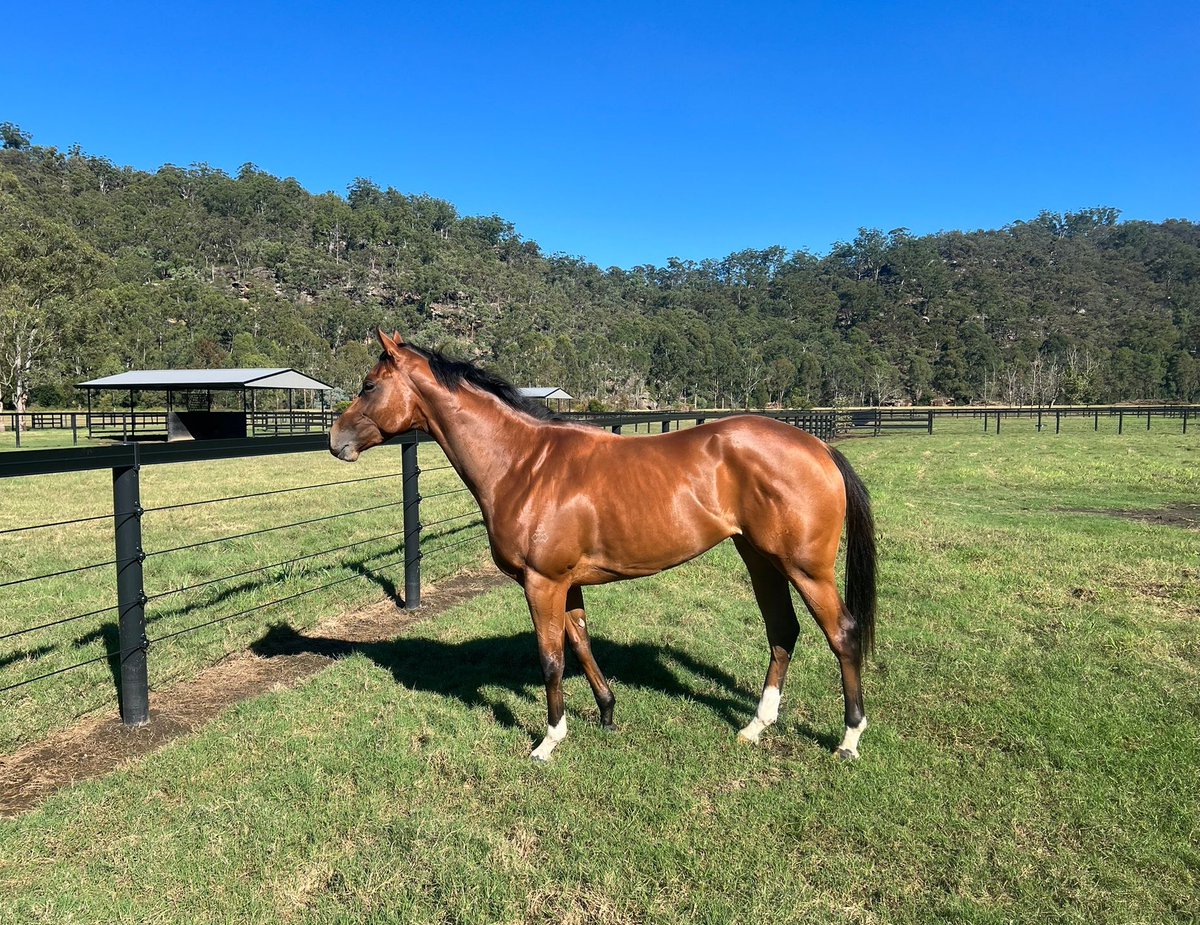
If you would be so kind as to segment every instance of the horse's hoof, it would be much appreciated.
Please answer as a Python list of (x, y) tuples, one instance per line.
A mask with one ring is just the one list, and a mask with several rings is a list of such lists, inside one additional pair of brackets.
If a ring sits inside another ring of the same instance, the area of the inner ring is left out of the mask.
[(859, 756), (857, 751), (853, 751), (843, 748), (838, 748), (835, 753), (835, 756), (841, 761), (849, 761), (856, 760)]
[(531, 753), (530, 758), (531, 761), (537, 764), (549, 764), (549, 757), (543, 757), (535, 753)]
[(607, 733), (615, 733), (617, 729), (616, 725), (612, 722), (608, 722), (606, 723), (602, 723), (601, 726), (602, 730)]
[(759, 744), (758, 738), (753, 738), (739, 731), (736, 738), (737, 738), (738, 743), (746, 745), (755, 745)]

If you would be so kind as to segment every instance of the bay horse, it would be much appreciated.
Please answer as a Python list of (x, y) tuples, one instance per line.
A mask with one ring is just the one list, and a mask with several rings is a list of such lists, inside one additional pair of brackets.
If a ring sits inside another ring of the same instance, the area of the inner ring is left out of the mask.
[[(732, 416), (684, 430), (643, 437), (623, 437), (587, 424), (548, 419), (548, 411), (525, 401), (514, 387), (482, 368), (404, 343), (400, 336), (377, 331), (383, 352), (358, 395), (330, 429), (330, 453), (352, 463), (362, 452), (410, 429), (420, 429), (435, 439), (480, 506), (495, 564), (522, 586), (532, 618), (547, 696), (547, 733), (530, 757), (544, 762), (567, 734), (562, 687), (565, 642), (570, 644), (594, 693), (603, 727), (613, 729), (614, 696), (591, 652), (582, 587), (655, 574), (691, 559), (731, 537), (748, 570), (770, 648), (769, 666), (756, 714), (738, 737), (753, 744), (778, 717), (781, 694), (799, 628), (789, 586), (794, 587), (824, 634), (840, 666), (846, 731), (835, 755), (845, 759), (858, 757), (858, 741), (866, 725), (860, 679), (863, 660), (874, 644), (876, 548), (868, 490), (839, 451), (791, 425), (759, 416)], [(835, 565), (844, 521), (847, 526), (846, 604), (835, 584)]]

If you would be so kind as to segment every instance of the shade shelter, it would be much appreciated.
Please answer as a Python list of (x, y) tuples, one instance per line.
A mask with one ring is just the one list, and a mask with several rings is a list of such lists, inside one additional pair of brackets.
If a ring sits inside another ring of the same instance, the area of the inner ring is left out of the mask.
[[(256, 395), (265, 390), (280, 390), (287, 394), (288, 432), (294, 432), (295, 392), (311, 391), (320, 396), (321, 423), (326, 419), (328, 384), (290, 368), (231, 368), (227, 369), (176, 369), (131, 371), (78, 383), (87, 393), (87, 415), (89, 438), (98, 430), (110, 430), (119, 416), (122, 433), (134, 436), (163, 430), (159, 425), (163, 415), (143, 416), (141, 429), (135, 411), (136, 393), (145, 391), (166, 392), (165, 432), (168, 440), (243, 437), (257, 428), (254, 416), (257, 404)], [(127, 416), (93, 412), (93, 394), (106, 391), (128, 392), (130, 409)], [(241, 392), (241, 410), (213, 411), (213, 392)]]
[(518, 390), (522, 397), (534, 400), (543, 401), (549, 406), (549, 401), (557, 401), (557, 410), (562, 410), (562, 402), (567, 401), (569, 410), (569, 403), (575, 399), (564, 390), (558, 387), (520, 387)]

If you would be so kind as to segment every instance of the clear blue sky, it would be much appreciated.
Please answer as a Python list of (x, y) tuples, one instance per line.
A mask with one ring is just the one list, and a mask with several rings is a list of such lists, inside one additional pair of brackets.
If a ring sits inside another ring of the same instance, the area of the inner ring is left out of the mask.
[(42, 145), (71, 146), (145, 169), (203, 161), (233, 173), (247, 160), (316, 191), (344, 191), (355, 176), (451, 200), (462, 214), (500, 214), (549, 252), (576, 253), (605, 266), (697, 259), (773, 244), (822, 252), (863, 226), (929, 231), (994, 227), (1040, 212), (1111, 204), (1130, 219), (1200, 218), (1200, 3), (1193, 2), (597, 3), (372, 3), (102, 4), (10, 4), (0, 16), (6, 35), (0, 60), (0, 121), (16, 121)]

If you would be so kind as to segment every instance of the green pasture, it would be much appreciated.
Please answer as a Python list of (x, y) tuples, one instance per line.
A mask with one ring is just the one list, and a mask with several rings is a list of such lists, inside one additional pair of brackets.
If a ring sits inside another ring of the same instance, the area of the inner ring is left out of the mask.
[[(545, 767), (526, 759), (544, 724), (544, 703), (528, 616), (516, 586), (488, 593), (414, 627), (391, 643), (366, 646), (300, 686), (236, 705), (206, 728), (113, 775), (66, 789), (29, 815), (0, 822), (0, 920), (13, 922), (510, 923), (1006, 922), (1159, 923), (1195, 921), (1200, 882), (1197, 768), (1200, 764), (1200, 531), (1114, 514), (1182, 508), (1200, 499), (1200, 436), (1162, 429), (1093, 434), (1088, 425), (1058, 435), (1014, 427), (1000, 437), (971, 432), (850, 440), (841, 445), (874, 493), (881, 554), (879, 651), (865, 673), (869, 727), (857, 763), (830, 757), (842, 728), (835, 660), (806, 621), (777, 723), (757, 748), (737, 744), (734, 734), (753, 712), (766, 661), (764, 634), (743, 569), (729, 543), (676, 571), (587, 593), (595, 653), (617, 693), (617, 734), (602, 733), (586, 681), (576, 672), (566, 682), (570, 735)], [(366, 580), (150, 654), (157, 683), (190, 673), (222, 652), (383, 593)], [(147, 506), (292, 480), (323, 481), (328, 462), (280, 460), (142, 471)], [(2, 723), (9, 748), (112, 698), (112, 681), (99, 672), (3, 699)], [(197, 507), (169, 526), (148, 513), (147, 532), (157, 544), (311, 510), (308, 500), (280, 513), (281, 497), (213, 522)], [(106, 505), (99, 475), (62, 482), (51, 498), (31, 485), (14, 512), (6, 485), (6, 520)], [(22, 568), (62, 561), (108, 539), (102, 528), (27, 553)], [(157, 588), (214, 565), (199, 555), (176, 573), (152, 575)], [(383, 471), (399, 459), (374, 450), (355, 474)], [(353, 491), (390, 493), (387, 479), (340, 490), (351, 508)], [(275, 587), (243, 590), (222, 607), (280, 592)], [(203, 614), (157, 615), (173, 627)], [(466, 544), (463, 560), (481, 561), (481, 544)], [(80, 604), (78, 583), (61, 597)]]

